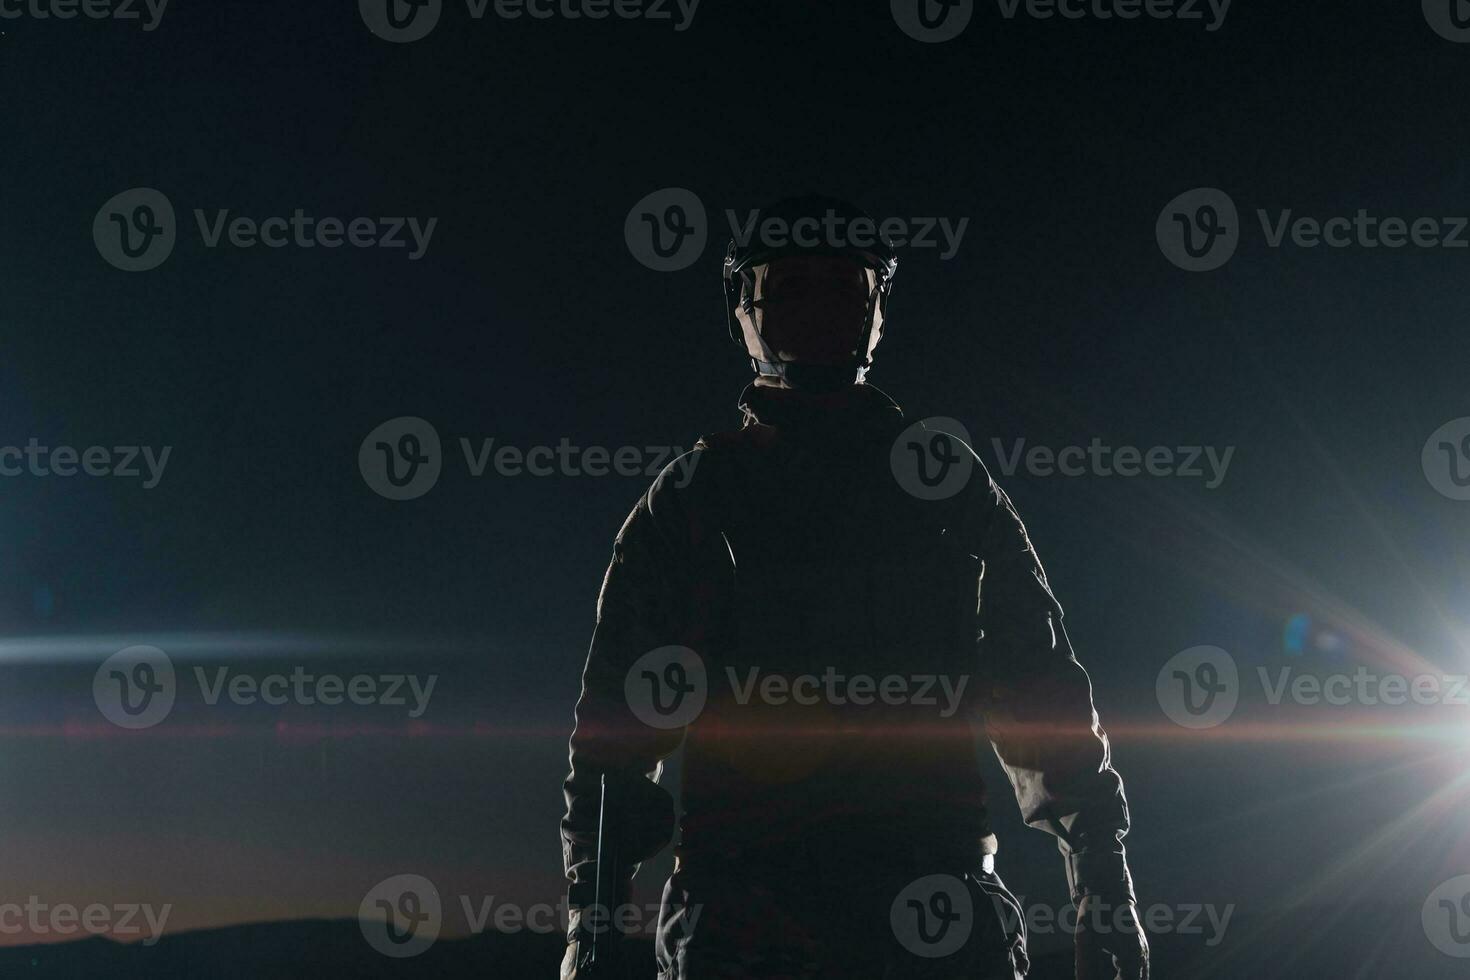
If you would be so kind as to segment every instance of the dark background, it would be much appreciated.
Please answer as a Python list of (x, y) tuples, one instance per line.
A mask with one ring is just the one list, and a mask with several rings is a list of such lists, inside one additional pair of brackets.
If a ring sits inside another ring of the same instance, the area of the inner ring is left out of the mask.
[[(987, 3), (956, 41), (922, 45), (899, 31), (884, 3), (704, 0), (689, 31), (648, 21), (474, 20), (452, 2), (432, 35), (401, 46), (372, 36), (351, 3), (172, 2), (155, 32), (121, 21), (0, 20), (0, 445), (171, 445), (172, 459), (158, 488), (116, 478), (0, 478), (0, 899), (173, 903), (169, 932), (271, 920), (353, 917), (366, 889), (392, 873), (425, 874), (444, 894), (555, 902), (562, 887), (556, 825), (572, 707), (611, 537), (647, 481), (622, 477), (469, 477), (457, 438), (521, 445), (680, 446), (733, 424), (748, 364), (725, 337), (718, 282), (727, 207), (742, 213), (794, 190), (852, 197), (875, 215), (969, 217), (958, 255), (905, 251), (873, 380), (913, 415), (961, 418), (994, 473), (992, 442), (1237, 447), (1223, 487), (1186, 479), (1013, 476), (1003, 481), (1027, 521), (1092, 678), (1134, 809), (1133, 863), (1143, 903), (1235, 905), (1223, 946), (1175, 935), (1199, 975), (1236, 973), (1248, 947), (1298, 969), (1344, 960), (1367, 975), (1428, 976), (1449, 966), (1417, 928), (1421, 902), (1440, 881), (1470, 871), (1464, 812), (1470, 709), (1326, 709), (1264, 703), (1253, 670), (1280, 667), (1286, 618), (1310, 613), (1326, 669), (1466, 671), (1470, 505), (1438, 495), (1420, 470), (1420, 446), (1441, 423), (1467, 414), (1467, 251), (1267, 248), (1253, 212), (1451, 216), (1470, 213), (1466, 160), (1470, 48), (1436, 36), (1416, 4), (1236, 1), (1218, 32), (1195, 22), (1004, 19)], [(155, 642), (179, 664), (439, 673), (433, 705), (416, 727), (393, 708), (209, 707), (186, 695), (167, 722), (141, 733), (111, 728), (90, 701), (92, 671), (113, 650)], [(430, 250), (203, 248), (194, 207), (251, 215), (438, 216)], [(1198, 643), (1226, 647), (1251, 678), (1236, 719), (1204, 734), (1175, 727), (1158, 708), (1153, 682), (1168, 657)], [(426, 497), (395, 503), (372, 493), (357, 470), (357, 446), (378, 423), (407, 414), (431, 420), (446, 443), (445, 474)], [(1153, 224), (1166, 201), (1198, 185), (1227, 190), (1246, 229), (1236, 257), (1214, 273), (1184, 273), (1159, 253)], [(135, 185), (159, 188), (179, 212), (179, 246), (159, 269), (129, 275), (101, 260), (90, 233), (101, 203)], [(635, 201), (670, 185), (697, 192), (714, 223), (703, 258), (684, 271), (658, 274), (633, 259), (622, 226)], [(1062, 865), (1049, 838), (1023, 829), (1000, 779), (995, 810), (1007, 880), (1034, 903), (1063, 903)]]

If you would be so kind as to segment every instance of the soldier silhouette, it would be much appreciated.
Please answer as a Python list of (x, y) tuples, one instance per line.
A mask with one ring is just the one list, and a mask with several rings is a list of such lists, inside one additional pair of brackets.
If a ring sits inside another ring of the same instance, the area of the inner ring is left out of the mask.
[[(1072, 652), (1059, 606), (1015, 509), (960, 436), (905, 420), (898, 406), (864, 379), (882, 332), (897, 261), (869, 216), (838, 200), (805, 196), (764, 208), (748, 242), (732, 242), (724, 267), (729, 329), (751, 358), (757, 376), (742, 395), (743, 427), (703, 438), (681, 469), (667, 469), (640, 499), (615, 540), (577, 707), (561, 832), (573, 911), (563, 978), (623, 974), (608, 909), (627, 901), (633, 871), (677, 836), (675, 869), (664, 888), (656, 945), (660, 980), (728, 978), (1020, 978), (1028, 969), (1021, 909), (998, 876), (976, 751), (988, 739), (1005, 767), (1027, 824), (1057, 836), (1080, 921), (1076, 944), (1078, 977), (1146, 979), (1147, 953), (1122, 840), (1130, 825), (1126, 800), (1092, 702), (1090, 680)], [(680, 805), (657, 782), (662, 760), (684, 747)], [(1100, 910), (1107, 928), (1086, 928)]]

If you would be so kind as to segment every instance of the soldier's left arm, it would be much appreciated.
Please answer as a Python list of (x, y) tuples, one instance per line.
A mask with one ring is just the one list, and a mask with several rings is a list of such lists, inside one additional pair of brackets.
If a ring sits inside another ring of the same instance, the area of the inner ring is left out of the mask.
[(1068, 882), (1074, 902), (1089, 896), (1112, 906), (1135, 901), (1123, 840), (1131, 820), (1121, 778), (1112, 764), (1108, 737), (1094, 707), (1090, 678), (1076, 657), (1062, 621), (1063, 614), (1023, 524), (1010, 499), (977, 463), (977, 481), (970, 505), (969, 536), (983, 563), (979, 603), (979, 691), (988, 735), (1011, 782), (1026, 824), (1056, 836), (1065, 859)]

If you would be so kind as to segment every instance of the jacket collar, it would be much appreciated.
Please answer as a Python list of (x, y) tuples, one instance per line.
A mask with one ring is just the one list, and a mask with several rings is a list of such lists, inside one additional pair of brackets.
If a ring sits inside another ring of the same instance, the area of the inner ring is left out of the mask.
[(813, 392), (764, 386), (751, 383), (742, 392), (739, 405), (745, 417), (745, 425), (759, 424), (780, 427), (842, 428), (890, 425), (903, 420), (902, 410), (890, 397), (872, 385), (861, 383), (832, 392)]

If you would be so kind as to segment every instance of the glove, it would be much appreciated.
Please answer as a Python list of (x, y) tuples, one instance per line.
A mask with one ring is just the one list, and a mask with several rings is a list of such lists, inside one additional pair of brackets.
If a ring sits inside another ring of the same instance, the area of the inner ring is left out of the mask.
[[(615, 890), (612, 909), (601, 909), (590, 905), (585, 907), (573, 906), (569, 913), (567, 946), (561, 965), (560, 980), (622, 980), (626, 972), (627, 957), (625, 948), (628, 940), (616, 927), (619, 911), (631, 902), (631, 883), (625, 882)], [(591, 951), (591, 937), (594, 931), (601, 934), (598, 957), (595, 963), (584, 963)], [(574, 885), (572, 891), (582, 898), (587, 890)]]
[(1136, 903), (1130, 900), (1120, 905), (1108, 907), (1094, 895), (1084, 895), (1077, 908), (1078, 927), (1075, 945), (1076, 980), (1148, 980), (1149, 946), (1138, 917)]
[(627, 939), (621, 938), (611, 945), (608, 951), (614, 954), (609, 961), (600, 956), (595, 965), (584, 966), (578, 961), (585, 953), (585, 949), (581, 943), (572, 940), (568, 943), (560, 968), (560, 980), (623, 980), (627, 972), (628, 955), (622, 947), (627, 943)]

